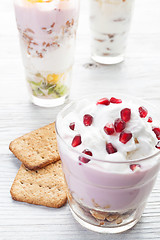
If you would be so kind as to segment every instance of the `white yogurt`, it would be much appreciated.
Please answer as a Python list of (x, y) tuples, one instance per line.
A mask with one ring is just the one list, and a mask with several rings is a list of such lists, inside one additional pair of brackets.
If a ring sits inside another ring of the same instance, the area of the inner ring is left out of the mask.
[(42, 59), (34, 56), (29, 56), (27, 53), (27, 47), (23, 40), (20, 40), (21, 45), (22, 55), (23, 60), (25, 68), (27, 69), (34, 74), (38, 72), (56, 73), (57, 74), (62, 73), (66, 71), (70, 68), (71, 68), (74, 62), (75, 42), (74, 36), (73, 38), (67, 39), (66, 40), (61, 47), (57, 48), (53, 48), (44, 53), (44, 55)]
[(92, 54), (99, 56), (117, 56), (123, 54), (126, 46), (126, 41), (130, 25), (131, 19), (134, 0), (127, 0), (125, 1), (121, 0), (90, 0), (90, 23), (92, 34)]

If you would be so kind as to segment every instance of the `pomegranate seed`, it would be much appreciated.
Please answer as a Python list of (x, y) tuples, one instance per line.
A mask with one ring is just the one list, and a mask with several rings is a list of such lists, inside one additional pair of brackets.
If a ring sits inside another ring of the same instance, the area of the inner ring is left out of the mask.
[(126, 144), (132, 137), (132, 133), (128, 131), (125, 131), (121, 132), (121, 133), (119, 137), (119, 141), (123, 143), (124, 144)]
[(73, 147), (76, 147), (82, 143), (81, 140), (81, 136), (80, 135), (76, 135), (73, 139), (72, 144)]
[(156, 127), (152, 129), (154, 133), (155, 133), (158, 140), (160, 140), (160, 128), (156, 128)]
[(107, 123), (104, 128), (104, 130), (107, 135), (111, 135), (115, 132), (114, 127), (114, 125), (109, 123)]
[(118, 118), (115, 120), (114, 126), (116, 131), (117, 132), (122, 132), (124, 129), (126, 125), (126, 124), (122, 119)]
[[(87, 163), (91, 160), (84, 157), (79, 157), (79, 160), (84, 163)], [(82, 153), (86, 154), (87, 155), (92, 156), (92, 152), (87, 149), (85, 149)]]
[(98, 104), (103, 105), (109, 105), (110, 103), (109, 99), (107, 98), (103, 98), (99, 100), (98, 100), (96, 105), (100, 105)]
[(130, 120), (131, 116), (131, 109), (127, 108), (124, 108), (126, 109), (121, 110), (121, 118), (123, 121), (128, 122)]
[(151, 117), (148, 117), (148, 122), (150, 123), (154, 122), (153, 121)]
[(142, 106), (143, 107), (139, 107), (139, 113), (141, 118), (145, 118), (147, 116), (148, 112), (146, 108)]
[(74, 131), (75, 127), (75, 122), (71, 122), (73, 123), (70, 123), (69, 128), (70, 126), (70, 129)]
[(91, 125), (93, 121), (93, 117), (91, 115), (87, 114), (85, 116), (84, 114), (83, 121), (84, 125), (86, 126), (90, 126)]
[(138, 164), (132, 164), (131, 166), (130, 164), (130, 168), (133, 172), (137, 167), (141, 168), (142, 167)]
[(159, 140), (155, 147), (159, 149), (160, 149), (160, 142)]
[(118, 104), (122, 103), (122, 100), (121, 99), (117, 99), (113, 97), (110, 99), (110, 101), (111, 103)]
[(117, 152), (117, 149), (111, 144), (113, 143), (110, 143), (106, 144), (106, 149), (108, 153), (108, 154), (112, 154)]

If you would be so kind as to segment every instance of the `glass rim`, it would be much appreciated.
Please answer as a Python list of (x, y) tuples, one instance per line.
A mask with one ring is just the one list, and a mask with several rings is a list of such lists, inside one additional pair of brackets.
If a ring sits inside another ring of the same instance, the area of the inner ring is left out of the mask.
[[(146, 161), (159, 155), (160, 155), (160, 150), (156, 149), (158, 150), (154, 153), (148, 156), (141, 158), (137, 159), (133, 159), (121, 161), (108, 160), (104, 159), (96, 158), (92, 156), (87, 155), (81, 152), (80, 152), (67, 143), (64, 139), (60, 134), (58, 130), (57, 122), (60, 120), (59, 118), (62, 114), (64, 112), (75, 103), (86, 97), (89, 97), (98, 96), (94, 94), (92, 95), (86, 95), (78, 99), (73, 100), (64, 107), (58, 114), (56, 118), (55, 125), (56, 132), (57, 134), (65, 145), (73, 152), (79, 155), (80, 156), (84, 157), (90, 160), (92, 160), (98, 162), (103, 162), (117, 164), (124, 164), (128, 163), (129, 164), (137, 162), (138, 163), (144, 161)], [(123, 96), (132, 98), (131, 96), (123, 94), (118, 94), (118, 96), (123, 95)], [(136, 96), (137, 101), (138, 99), (144, 102), (148, 103), (148, 102), (144, 100), (137, 97)], [(155, 109), (155, 106), (149, 103), (149, 105), (153, 106)], [(107, 95), (107, 93), (104, 94)], [(117, 93), (112, 93), (115, 94)]]

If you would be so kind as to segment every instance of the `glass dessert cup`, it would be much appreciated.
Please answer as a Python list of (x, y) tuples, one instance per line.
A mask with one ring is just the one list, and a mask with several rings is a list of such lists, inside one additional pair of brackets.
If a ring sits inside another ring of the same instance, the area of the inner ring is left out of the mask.
[(126, 47), (127, 38), (130, 26), (132, 13), (134, 2), (134, 0), (90, 0), (90, 17), (91, 39), (91, 56), (93, 60), (99, 63), (104, 64), (114, 64), (119, 63), (123, 61)]
[(76, 34), (78, 21), (79, 7), (79, 0), (55, 0), (57, 1), (49, 0), (14, 0), (15, 12), (20, 41), (21, 51), (25, 72), (26, 78), (31, 100), (35, 104), (44, 107), (48, 107), (57, 106), (63, 104), (69, 96), (72, 74), (72, 69), (74, 62), (74, 56), (76, 40)]
[[(141, 217), (148, 198), (152, 190), (160, 168), (160, 152), (158, 151), (147, 157), (139, 159), (123, 161), (113, 161), (95, 158), (91, 156), (79, 152), (65, 141), (62, 135), (63, 118), (69, 113), (71, 112), (75, 105), (75, 101), (68, 105), (58, 114), (56, 122), (57, 141), (63, 167), (65, 178), (68, 188), (68, 199), (71, 211), (75, 219), (83, 226), (91, 230), (102, 233), (117, 233), (125, 231), (131, 228), (138, 222)], [(138, 171), (122, 171), (127, 167), (132, 170), (137, 166), (141, 166)], [(155, 116), (153, 106), (150, 104), (150, 112)], [(88, 161), (81, 161), (82, 158)], [(139, 103), (139, 99), (136, 99), (137, 103)], [(140, 100), (142, 104), (144, 102)]]

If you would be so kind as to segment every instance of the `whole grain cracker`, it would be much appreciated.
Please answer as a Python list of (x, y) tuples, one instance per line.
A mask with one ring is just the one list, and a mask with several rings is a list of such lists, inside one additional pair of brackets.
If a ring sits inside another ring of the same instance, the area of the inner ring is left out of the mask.
[(10, 191), (11, 195), (14, 200), (29, 203), (31, 204), (42, 205), (49, 207), (58, 208), (62, 206), (66, 203), (67, 199), (67, 192), (66, 185), (64, 179), (61, 165), (61, 161), (57, 161), (56, 163), (53, 163), (45, 167), (45, 168), (34, 171), (28, 169), (22, 164), (17, 174), (13, 183)]
[(9, 148), (16, 157), (28, 168), (32, 170), (37, 170), (35, 169), (41, 168), (48, 165), (49, 164), (57, 161), (60, 160), (59, 152), (58, 152), (56, 136), (55, 127), (55, 123), (53, 123), (48, 125), (31, 132), (23, 136), (18, 138), (11, 142)]

